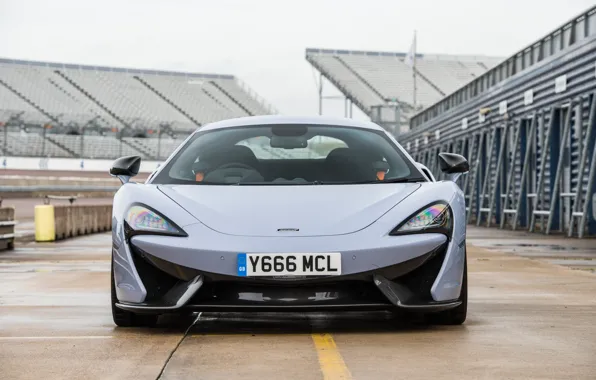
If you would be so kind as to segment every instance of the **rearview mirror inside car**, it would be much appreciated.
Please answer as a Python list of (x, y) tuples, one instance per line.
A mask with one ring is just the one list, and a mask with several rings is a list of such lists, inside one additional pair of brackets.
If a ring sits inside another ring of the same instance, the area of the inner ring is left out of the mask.
[(116, 159), (110, 169), (109, 174), (119, 178), (122, 184), (128, 183), (132, 177), (136, 176), (140, 170), (141, 158), (140, 156), (127, 156)]
[(283, 136), (273, 135), (270, 140), (270, 147), (274, 148), (290, 149), (305, 148), (309, 145), (307, 139), (301, 136)]

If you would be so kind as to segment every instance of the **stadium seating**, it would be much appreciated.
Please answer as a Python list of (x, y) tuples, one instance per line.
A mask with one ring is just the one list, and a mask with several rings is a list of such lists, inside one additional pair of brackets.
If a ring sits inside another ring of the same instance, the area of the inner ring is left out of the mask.
[(11, 117), (14, 116), (20, 115), (21, 119), (26, 123), (43, 125), (51, 120), (48, 117), (42, 114), (36, 109), (28, 103), (3, 86), (0, 85), (0, 121), (8, 122)]
[(147, 84), (154, 88), (156, 92), (175, 103), (187, 114), (201, 123), (206, 123), (232, 117), (246, 116), (248, 114), (239, 107), (235, 102), (220, 91), (214, 86), (213, 81), (205, 81), (198, 79), (190, 79), (183, 77), (167, 77), (154, 75), (143, 77)]
[[(397, 101), (408, 106), (402, 108), (402, 112), (412, 114), (413, 108), (414, 81), (412, 68), (404, 63), (405, 53), (397, 53), (319, 49), (307, 48), (306, 59), (341, 91), (346, 95), (352, 98), (355, 104), (370, 116), (372, 107), (385, 104), (390, 101)], [(498, 64), (502, 59), (482, 56), (468, 56), (416, 54), (416, 109), (432, 104)]]
[[(88, 66), (4, 59), (0, 59), (0, 127), (10, 128), (4, 143), (4, 133), (0, 133), (0, 155), (102, 158), (113, 158), (123, 155), (139, 155), (147, 159), (165, 159), (195, 128), (207, 123), (228, 118), (278, 113), (275, 109), (266, 103), (232, 75), (186, 73)], [(161, 129), (165, 132), (159, 142), (153, 132)], [(41, 126), (52, 125), (43, 138)], [(72, 131), (83, 132), (84, 136), (65, 134)], [(116, 138), (112, 132), (123, 131), (121, 139)], [(130, 137), (146, 134), (148, 138)], [(25, 133), (25, 127), (36, 132)], [(100, 135), (101, 131), (107, 131), (108, 135)]]
[(178, 132), (187, 133), (206, 123), (226, 118), (277, 113), (273, 108), (254, 95), (232, 75), (203, 74), (127, 69), (0, 59), (0, 122), (6, 122), (18, 116), (21, 123), (30, 124), (49, 123), (60, 126), (82, 127), (92, 125), (108, 129), (155, 130), (162, 126)]

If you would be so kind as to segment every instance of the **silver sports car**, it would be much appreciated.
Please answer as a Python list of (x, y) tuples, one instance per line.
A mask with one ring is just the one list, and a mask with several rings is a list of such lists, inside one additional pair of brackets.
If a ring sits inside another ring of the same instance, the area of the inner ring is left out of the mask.
[(111, 299), (114, 323), (119, 326), (146, 326), (155, 324), (159, 314), (201, 311), (271, 311), (400, 310), (426, 316), (429, 323), (460, 324), (465, 321), (467, 308), (466, 229), (464, 195), (455, 180), (470, 167), (464, 157), (448, 153), (439, 154), (440, 165), (449, 180), (437, 181), (424, 166), (414, 161), (392, 136), (376, 124), (349, 119), (307, 118), (266, 116), (233, 119), (205, 125), (190, 135), (143, 184), (129, 181), (140, 169), (141, 157), (133, 156), (117, 159), (109, 172), (124, 184), (114, 196)]

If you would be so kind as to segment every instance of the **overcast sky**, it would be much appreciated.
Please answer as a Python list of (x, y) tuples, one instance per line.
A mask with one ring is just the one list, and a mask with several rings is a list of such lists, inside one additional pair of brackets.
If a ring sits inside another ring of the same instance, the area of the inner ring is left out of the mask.
[[(495, 0), (491, 1), (471, 0), (304, 0), (300, 1), (268, 0), (100, 0), (0, 0), (0, 57), (74, 63), (235, 74), (285, 114), (316, 114), (318, 105), (313, 71), (303, 56), (306, 47), (394, 51), (407, 52), (410, 46), (414, 31), (418, 31), (418, 53), (480, 54), (506, 57), (525, 47), (594, 4), (594, 0)], [(342, 114), (343, 101), (328, 100), (325, 114)]]

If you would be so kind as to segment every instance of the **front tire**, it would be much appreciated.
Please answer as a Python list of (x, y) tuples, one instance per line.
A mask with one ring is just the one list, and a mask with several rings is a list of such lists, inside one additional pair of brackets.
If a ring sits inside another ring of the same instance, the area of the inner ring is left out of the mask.
[(464, 271), (462, 281), (462, 286), (459, 299), (462, 303), (455, 308), (434, 314), (428, 316), (432, 324), (443, 325), (460, 325), (464, 323), (467, 317), (468, 290), (467, 271), (467, 255), (464, 251), (465, 256), (464, 263)]
[(118, 300), (116, 294), (114, 275), (114, 264), (112, 258), (111, 271), (111, 305), (113, 321), (118, 327), (154, 327), (157, 323), (159, 315), (147, 314), (138, 314), (121, 309), (116, 306)]

